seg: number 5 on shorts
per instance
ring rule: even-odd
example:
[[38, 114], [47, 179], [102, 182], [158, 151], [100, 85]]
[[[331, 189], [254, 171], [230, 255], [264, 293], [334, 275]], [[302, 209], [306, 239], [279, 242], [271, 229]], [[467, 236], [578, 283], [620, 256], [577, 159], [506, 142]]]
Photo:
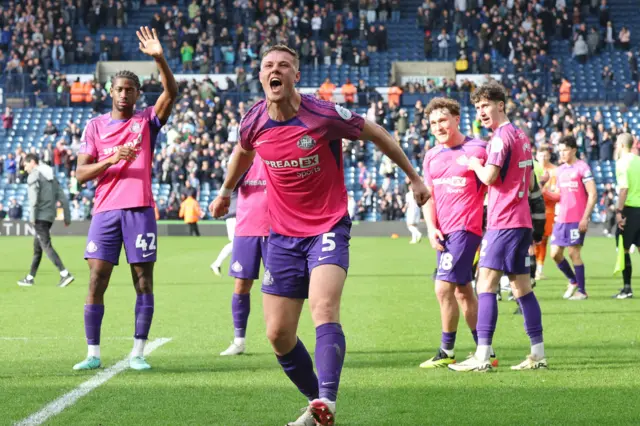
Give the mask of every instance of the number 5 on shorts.
[[580, 233], [579, 229], [571, 229], [570, 232], [570, 239], [573, 243], [573, 241], [577, 241], [580, 237]]
[[322, 252], [328, 252], [333, 251], [336, 247], [336, 245], [332, 238], [335, 238], [335, 233], [331, 232], [327, 232], [329, 233], [324, 233], [322, 236]]
[[[142, 249], [143, 252], [150, 251], [155, 251], [156, 249], [155, 241], [157, 236], [153, 233], [147, 233], [145, 239], [142, 234], [138, 234], [136, 240], [135, 247]], [[147, 241], [148, 238], [148, 243]]]

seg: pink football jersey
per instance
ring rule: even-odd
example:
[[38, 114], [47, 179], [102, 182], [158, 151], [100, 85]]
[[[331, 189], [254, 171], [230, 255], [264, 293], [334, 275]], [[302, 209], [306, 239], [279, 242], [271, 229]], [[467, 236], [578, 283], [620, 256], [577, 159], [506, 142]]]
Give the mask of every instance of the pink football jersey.
[[557, 223], [575, 223], [580, 222], [584, 214], [587, 205], [588, 195], [585, 185], [585, 183], [594, 179], [588, 164], [580, 160], [578, 160], [571, 165], [564, 163], [556, 169], [556, 183], [559, 189], [560, 195], [560, 200], [558, 204], [559, 211], [556, 220]]
[[269, 236], [270, 226], [266, 189], [266, 171], [264, 163], [257, 153], [252, 165], [245, 175], [238, 189], [238, 195], [236, 211], [236, 221], [235, 236]]
[[344, 179], [342, 151], [342, 139], [358, 140], [364, 126], [364, 118], [334, 103], [319, 100], [309, 95], [302, 95], [300, 107], [296, 116], [284, 122], [273, 121], [268, 115], [266, 101], [260, 101], [251, 108], [242, 120], [240, 132], [240, 143], [245, 150], [257, 150], [266, 166], [267, 178], [268, 203], [273, 231], [284, 236], [299, 237], [317, 236], [331, 230], [347, 213], [347, 195]]
[[486, 145], [484, 141], [467, 137], [464, 143], [452, 149], [442, 145], [438, 145], [427, 152], [423, 162], [424, 179], [426, 186], [431, 189], [435, 205], [437, 227], [445, 235], [457, 231], [467, 231], [482, 236], [483, 212], [483, 204], [486, 191], [486, 186], [479, 180], [474, 172], [468, 169], [468, 158], [475, 157], [486, 160], [487, 156]]
[[532, 222], [528, 198], [533, 162], [530, 144], [527, 136], [510, 122], [499, 127], [495, 132], [489, 144], [489, 150], [487, 164], [498, 166], [500, 170], [496, 180], [488, 189], [487, 229], [495, 230], [499, 229], [532, 228]]
[[123, 160], [107, 169], [98, 179], [94, 200], [94, 214], [110, 210], [153, 206], [153, 199], [151, 186], [153, 154], [157, 137], [162, 125], [152, 106], [136, 112], [129, 120], [113, 120], [110, 113], [101, 115], [90, 120], [84, 130], [79, 153], [89, 155], [94, 158], [95, 162], [99, 162], [113, 155], [123, 146], [133, 147], [137, 154], [135, 160], [130, 162]]

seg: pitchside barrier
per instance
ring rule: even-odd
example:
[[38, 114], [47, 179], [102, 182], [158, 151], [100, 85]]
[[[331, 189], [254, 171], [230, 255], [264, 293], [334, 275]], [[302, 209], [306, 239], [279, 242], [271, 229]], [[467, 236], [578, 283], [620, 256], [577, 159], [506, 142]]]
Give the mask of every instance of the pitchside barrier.
[[[402, 238], [411, 238], [404, 221], [355, 222], [353, 223], [351, 235], [355, 237], [389, 237], [396, 235]], [[31, 237], [35, 235], [35, 228], [33, 224], [23, 221], [1, 221], [0, 226], [0, 236], [22, 236]], [[56, 221], [51, 230], [53, 236], [87, 236], [89, 227], [91, 221], [74, 221], [67, 227], [60, 221]], [[178, 221], [158, 221], [158, 236], [189, 236], [189, 229], [185, 223]], [[227, 233], [224, 221], [200, 221], [199, 228], [202, 236], [211, 236], [226, 237]], [[588, 234], [590, 236], [602, 236], [603, 224], [590, 224]], [[426, 237], [426, 227], [423, 222], [419, 227]]]

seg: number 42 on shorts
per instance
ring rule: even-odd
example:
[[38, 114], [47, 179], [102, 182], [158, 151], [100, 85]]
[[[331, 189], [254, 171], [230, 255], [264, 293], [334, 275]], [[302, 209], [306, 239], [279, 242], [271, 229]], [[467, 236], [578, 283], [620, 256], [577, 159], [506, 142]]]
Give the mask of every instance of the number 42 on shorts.
[[136, 240], [135, 247], [142, 249], [143, 252], [152, 251], [156, 251], [156, 235], [153, 233], [147, 233], [145, 238], [144, 234], [138, 234]]

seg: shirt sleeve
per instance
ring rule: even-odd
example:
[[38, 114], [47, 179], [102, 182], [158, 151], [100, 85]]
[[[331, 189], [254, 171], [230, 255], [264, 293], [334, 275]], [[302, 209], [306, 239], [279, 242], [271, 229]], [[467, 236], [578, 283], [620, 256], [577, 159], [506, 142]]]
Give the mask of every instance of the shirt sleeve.
[[509, 141], [505, 141], [498, 135], [491, 140], [489, 147], [489, 151], [487, 160], [487, 164], [494, 165], [502, 168], [509, 154], [511, 147]]
[[619, 160], [616, 164], [616, 180], [618, 189], [628, 189], [627, 169], [629, 163], [623, 160]]
[[142, 110], [142, 116], [144, 120], [149, 122], [149, 127], [152, 133], [158, 133], [163, 125], [162, 123], [156, 114], [156, 110], [154, 106], [150, 106]]
[[589, 166], [585, 163], [583, 166], [582, 171], [582, 180], [583, 184], [584, 184], [590, 181], [594, 180], [594, 177]]
[[89, 122], [85, 128], [81, 137], [81, 143], [79, 153], [89, 155], [97, 160], [98, 158], [98, 151], [95, 142], [96, 138], [95, 131], [95, 125], [93, 122]]
[[364, 118], [360, 115], [349, 110], [339, 105], [335, 104], [333, 106], [333, 111], [328, 109], [326, 113], [327, 123], [327, 140], [348, 139], [353, 141], [359, 139], [364, 127]]

